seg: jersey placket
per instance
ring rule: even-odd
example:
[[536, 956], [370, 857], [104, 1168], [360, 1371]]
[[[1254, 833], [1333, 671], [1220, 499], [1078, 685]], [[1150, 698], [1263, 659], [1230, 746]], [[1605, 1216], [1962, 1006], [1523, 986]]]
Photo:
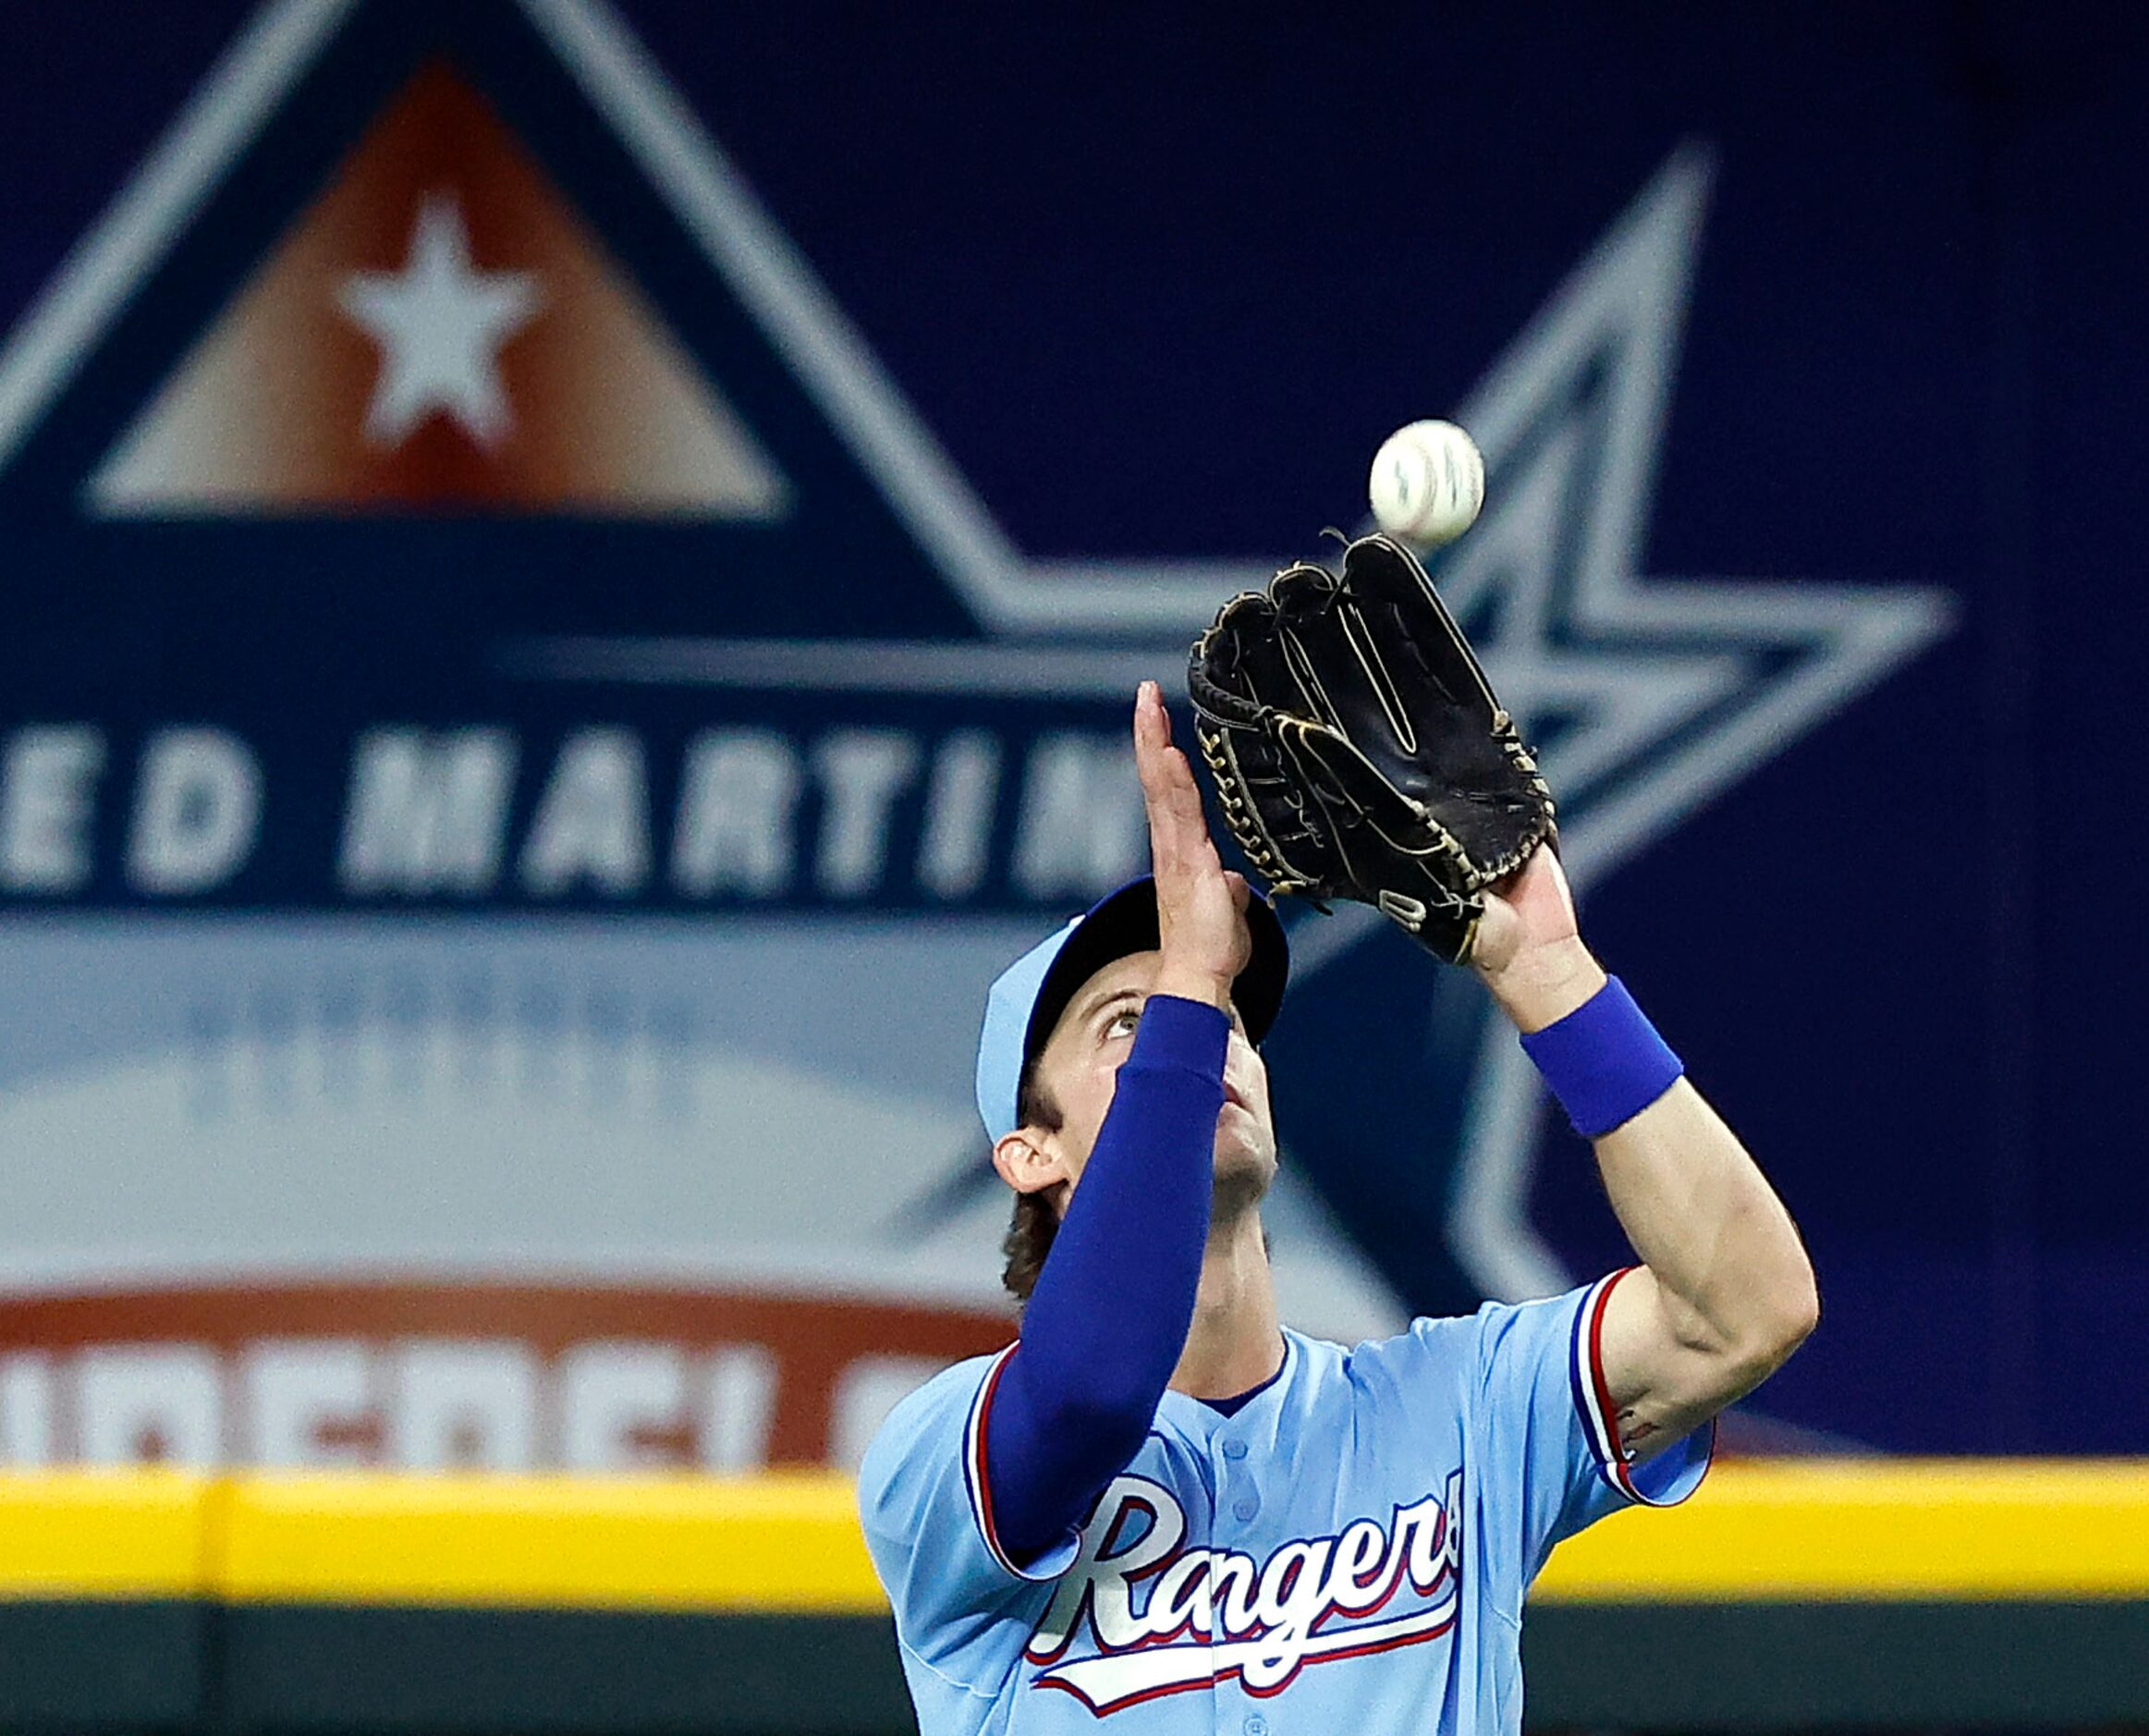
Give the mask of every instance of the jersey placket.
[[[1252, 1474], [1252, 1451], [1245, 1436], [1249, 1412], [1245, 1411], [1222, 1422], [1208, 1439], [1209, 1471], [1215, 1495], [1213, 1533], [1215, 1546], [1242, 1552], [1258, 1562], [1265, 1553], [1252, 1544], [1252, 1529], [1260, 1523], [1264, 1496]], [[1212, 1681], [1213, 1721], [1216, 1736], [1276, 1736], [1274, 1721], [1259, 1702], [1250, 1699], [1238, 1675], [1225, 1675]], [[1217, 1608], [1212, 1625], [1212, 1641], [1224, 1642], [1222, 1610]], [[1227, 1637], [1234, 1642], [1250, 1636], [1234, 1634]]]

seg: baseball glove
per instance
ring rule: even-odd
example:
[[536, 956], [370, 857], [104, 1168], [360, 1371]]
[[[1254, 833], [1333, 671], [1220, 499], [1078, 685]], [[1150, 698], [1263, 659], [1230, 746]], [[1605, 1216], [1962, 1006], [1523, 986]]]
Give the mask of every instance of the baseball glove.
[[1347, 544], [1339, 576], [1318, 565], [1298, 564], [1277, 574], [1265, 591], [1233, 597], [1190, 650], [1189, 679], [1201, 751], [1215, 777], [1227, 823], [1273, 892], [1358, 900], [1377, 907], [1446, 962], [1468, 961], [1484, 906], [1482, 889], [1517, 870], [1553, 832], [1554, 803], [1531, 755], [1419, 561], [1398, 543], [1374, 534]]

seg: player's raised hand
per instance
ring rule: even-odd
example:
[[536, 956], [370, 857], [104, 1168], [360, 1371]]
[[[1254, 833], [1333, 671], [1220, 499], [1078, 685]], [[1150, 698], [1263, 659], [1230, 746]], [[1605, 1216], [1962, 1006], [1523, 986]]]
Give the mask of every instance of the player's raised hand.
[[1484, 907], [1469, 960], [1502, 1005], [1524, 1030], [1537, 1029], [1574, 1009], [1604, 984], [1605, 973], [1581, 942], [1571, 892], [1554, 850], [1542, 844], [1518, 872], [1484, 895]]
[[1156, 682], [1142, 682], [1136, 698], [1133, 725], [1134, 752], [1147, 813], [1159, 911], [1162, 960], [1155, 991], [1227, 1006], [1233, 982], [1251, 958], [1252, 945], [1244, 913], [1250, 891], [1242, 876], [1224, 869], [1209, 832], [1192, 771], [1183, 752], [1172, 745], [1170, 722]]

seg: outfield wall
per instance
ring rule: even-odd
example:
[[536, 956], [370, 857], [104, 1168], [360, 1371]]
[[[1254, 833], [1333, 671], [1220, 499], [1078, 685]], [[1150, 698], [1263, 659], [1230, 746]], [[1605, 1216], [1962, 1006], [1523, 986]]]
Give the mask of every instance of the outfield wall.
[[[727, 1480], [66, 1473], [0, 1479], [0, 1721], [104, 1729], [863, 1732], [910, 1729], [886, 1610], [858, 1534], [848, 1482], [822, 1474]], [[1618, 1725], [1662, 1730], [1886, 1728], [1977, 1723], [2061, 1729], [2149, 1718], [2149, 1465], [2134, 1462], [1925, 1461], [1726, 1464], [1703, 1498], [1669, 1513], [1618, 1515], [1561, 1549], [1535, 1592], [1524, 1643], [1533, 1728]]]

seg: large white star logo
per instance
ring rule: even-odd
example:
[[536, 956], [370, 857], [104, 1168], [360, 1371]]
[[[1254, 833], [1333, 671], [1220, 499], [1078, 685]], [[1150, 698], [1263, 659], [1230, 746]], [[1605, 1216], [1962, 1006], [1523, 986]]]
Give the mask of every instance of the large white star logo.
[[382, 367], [368, 410], [365, 432], [372, 444], [394, 448], [436, 411], [451, 417], [480, 446], [492, 446], [510, 428], [512, 417], [496, 363], [500, 348], [536, 314], [542, 300], [531, 274], [477, 271], [460, 206], [452, 194], [433, 194], [423, 199], [414, 223], [409, 254], [401, 273], [358, 273], [348, 278], [338, 290], [337, 305], [382, 348]]

